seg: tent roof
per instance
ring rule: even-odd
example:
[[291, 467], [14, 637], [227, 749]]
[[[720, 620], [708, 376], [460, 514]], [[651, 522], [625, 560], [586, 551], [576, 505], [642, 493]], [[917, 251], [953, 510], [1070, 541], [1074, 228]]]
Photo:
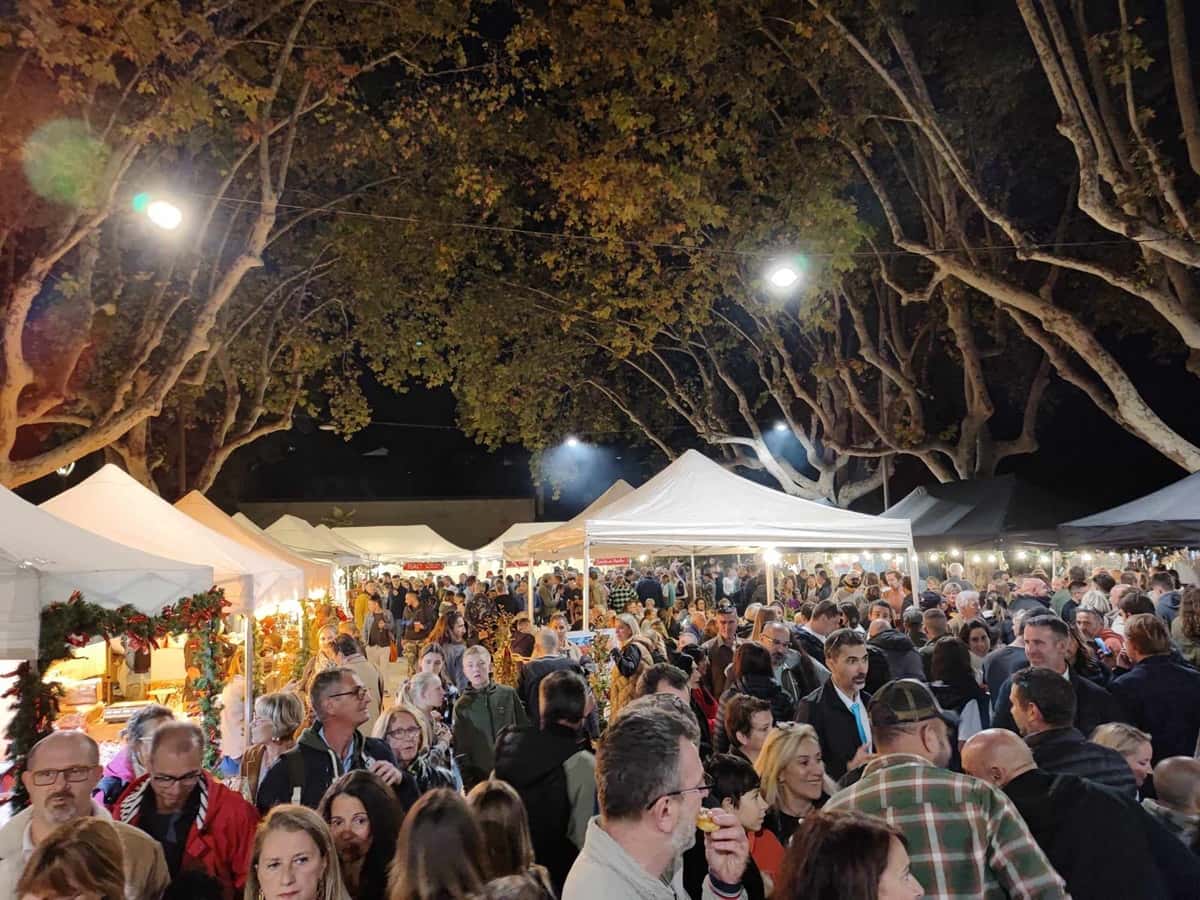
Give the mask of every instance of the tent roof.
[[314, 527], [317, 532], [345, 552], [356, 554], [365, 561], [370, 557], [370, 551], [353, 541], [337, 533], [337, 531], [323, 524], [319, 524]]
[[455, 545], [426, 525], [393, 525], [389, 526], [373, 526], [345, 527], [333, 529], [335, 535], [362, 547], [372, 556], [383, 562], [426, 561], [447, 561], [470, 560], [471, 551]]
[[[789, 495], [740, 477], [694, 450], [689, 450], [636, 490], [586, 518], [585, 537], [593, 551], [671, 554], [693, 552], [751, 552], [766, 547], [795, 548], [850, 548], [871, 547], [908, 549], [912, 544], [907, 520], [890, 520], [823, 505]], [[559, 547], [559, 553], [577, 553], [576, 547]]]
[[313, 562], [294, 553], [262, 531], [251, 531], [240, 525], [198, 491], [192, 491], [176, 502], [175, 507], [207, 527], [262, 554], [276, 558], [300, 570], [304, 580], [304, 591], [319, 589], [329, 592], [330, 588], [330, 566]]
[[1058, 536], [1064, 547], [1072, 548], [1084, 544], [1101, 548], [1161, 546], [1200, 546], [1200, 473], [1194, 473], [1153, 493], [1107, 510], [1058, 525]]
[[213, 568], [157, 556], [116, 542], [65, 521], [0, 487], [0, 615], [6, 626], [0, 630], [0, 658], [9, 659], [36, 657], [38, 642], [38, 608], [67, 600], [74, 591], [81, 591], [88, 601], [111, 608], [127, 603], [150, 615], [183, 597], [209, 590], [213, 584]]
[[339, 565], [352, 565], [367, 561], [367, 553], [360, 549], [356, 551], [347, 551], [331, 532], [327, 534], [323, 533], [303, 519], [286, 513], [265, 529], [266, 533], [300, 555], [320, 561], [326, 561]]
[[948, 540], [967, 549], [974, 547], [994, 547], [1008, 543], [1055, 544], [1054, 525], [1070, 505], [1028, 482], [1009, 474], [992, 478], [960, 481], [918, 487], [882, 514], [888, 518], [906, 518], [910, 521], [917, 549], [941, 549]]
[[555, 528], [536, 534], [522, 541], [508, 542], [504, 549], [505, 559], [529, 559], [541, 556], [555, 557], [564, 548], [579, 547], [575, 554], [581, 556], [585, 521], [610, 504], [632, 493], [634, 489], [624, 479], [618, 479], [581, 512], [567, 522]]
[[542, 533], [558, 527], [566, 523], [560, 522], [543, 522], [541, 523], [516, 523], [510, 526], [502, 533], [487, 544], [473, 551], [474, 557], [480, 560], [499, 560], [505, 558], [505, 543], [521, 541], [534, 535]]
[[255, 551], [202, 525], [147, 489], [116, 466], [109, 464], [82, 482], [41, 505], [44, 509], [62, 519], [125, 544], [200, 565], [211, 566], [216, 586], [222, 587], [235, 613], [250, 610], [258, 602], [272, 602], [299, 597], [303, 589], [303, 578], [300, 570], [276, 558]]

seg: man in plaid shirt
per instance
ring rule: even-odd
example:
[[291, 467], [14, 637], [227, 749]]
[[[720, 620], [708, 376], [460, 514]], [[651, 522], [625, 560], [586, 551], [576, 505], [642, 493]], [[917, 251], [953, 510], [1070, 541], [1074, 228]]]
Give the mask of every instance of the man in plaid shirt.
[[608, 603], [609, 608], [617, 614], [623, 613], [627, 605], [631, 600], [636, 599], [636, 592], [632, 585], [635, 573], [631, 568], [622, 576], [618, 574], [613, 585], [609, 590]]
[[911, 678], [891, 681], [874, 694], [868, 711], [877, 756], [865, 766], [860, 781], [834, 795], [823, 808], [860, 811], [883, 819], [903, 833], [908, 842], [912, 873], [925, 889], [925, 897], [943, 900], [989, 900], [1003, 898], [1047, 899], [1068, 897], [1064, 882], [1035, 841], [1022, 818], [1004, 794], [982, 780], [946, 770], [951, 753], [953, 717], [943, 711], [926, 685]]

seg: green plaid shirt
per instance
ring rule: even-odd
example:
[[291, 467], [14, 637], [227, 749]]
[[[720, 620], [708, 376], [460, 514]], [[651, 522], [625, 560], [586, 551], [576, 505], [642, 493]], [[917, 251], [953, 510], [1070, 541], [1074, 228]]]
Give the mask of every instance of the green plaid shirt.
[[1063, 881], [1035, 841], [1019, 813], [1003, 793], [979, 779], [936, 767], [922, 757], [906, 754], [888, 754], [869, 763], [860, 781], [833, 796], [825, 806], [826, 810], [852, 810], [879, 817], [901, 831], [908, 841], [912, 872], [924, 889], [926, 898], [942, 900], [990, 900], [994, 898], [1069, 898]]

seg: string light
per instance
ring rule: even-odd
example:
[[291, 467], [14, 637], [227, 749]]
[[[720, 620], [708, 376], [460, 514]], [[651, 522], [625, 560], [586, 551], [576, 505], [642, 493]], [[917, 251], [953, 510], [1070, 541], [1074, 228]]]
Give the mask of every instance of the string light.
[[956, 548], [952, 547], [949, 552], [951, 557], [956, 559], [960, 556], [960, 551]]
[[935, 562], [939, 559], [939, 554], [935, 552], [931, 552], [929, 555], [929, 562]]
[[989, 554], [986, 560], [990, 563], [994, 563], [998, 560], [995, 554]]
[[1026, 560], [1028, 555], [1026, 551], [1022, 550], [1017, 552], [1017, 559], [1022, 561]]
[[972, 557], [972, 562], [976, 564], [982, 562], [982, 557], [978, 554], [974, 554]]

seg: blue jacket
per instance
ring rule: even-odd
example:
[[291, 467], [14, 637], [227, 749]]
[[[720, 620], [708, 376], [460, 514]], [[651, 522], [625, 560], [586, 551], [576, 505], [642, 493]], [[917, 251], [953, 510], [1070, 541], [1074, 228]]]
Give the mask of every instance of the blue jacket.
[[1169, 655], [1165, 654], [1144, 658], [1131, 670], [1113, 679], [1110, 690], [1125, 709], [1131, 724], [1153, 735], [1153, 762], [1172, 756], [1191, 756], [1195, 754], [1200, 726], [1200, 673]]

